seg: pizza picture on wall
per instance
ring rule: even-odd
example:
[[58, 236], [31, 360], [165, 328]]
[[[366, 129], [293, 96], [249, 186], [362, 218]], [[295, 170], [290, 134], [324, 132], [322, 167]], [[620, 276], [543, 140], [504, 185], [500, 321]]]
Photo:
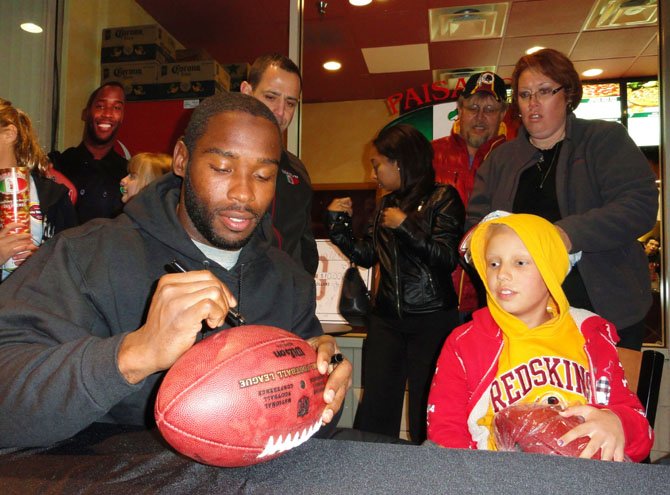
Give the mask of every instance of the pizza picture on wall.
[[620, 97], [620, 83], [599, 83], [597, 84], [583, 84], [583, 92], [582, 99], [588, 99], [610, 97]]
[[[660, 103], [659, 92], [659, 86], [658, 81], [650, 81], [646, 82], [632, 82], [628, 83], [628, 88], [627, 93], [629, 106], [634, 113], [649, 111], [650, 108], [658, 108]], [[636, 107], [642, 107], [639, 109]]]

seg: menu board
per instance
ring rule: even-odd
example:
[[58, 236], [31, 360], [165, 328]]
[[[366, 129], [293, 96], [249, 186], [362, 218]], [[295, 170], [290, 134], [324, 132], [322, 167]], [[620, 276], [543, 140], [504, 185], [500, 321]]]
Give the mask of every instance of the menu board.
[[599, 119], [620, 122], [622, 117], [621, 104], [620, 83], [599, 83], [597, 84], [584, 84], [582, 98], [579, 105], [574, 112], [578, 118], [589, 119]]
[[659, 84], [657, 80], [650, 81], [626, 82], [627, 98], [628, 128], [629, 134], [638, 146], [659, 146], [660, 142], [660, 109]]

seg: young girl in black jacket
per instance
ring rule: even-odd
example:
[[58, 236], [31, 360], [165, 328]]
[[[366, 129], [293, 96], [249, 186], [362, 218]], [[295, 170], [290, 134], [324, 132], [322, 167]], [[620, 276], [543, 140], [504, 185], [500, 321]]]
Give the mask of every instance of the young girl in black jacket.
[[359, 429], [395, 436], [399, 434], [405, 387], [406, 382], [409, 390], [409, 425], [411, 441], [419, 443], [425, 440], [427, 396], [437, 356], [446, 337], [458, 323], [457, 299], [450, 275], [457, 263], [457, 247], [462, 234], [464, 219], [464, 207], [457, 191], [452, 186], [436, 185], [432, 161], [432, 148], [428, 140], [411, 125], [399, 124], [382, 130], [374, 140], [371, 155], [372, 177], [382, 189], [389, 191], [381, 200], [367, 233], [363, 239], [354, 238], [351, 227], [352, 203], [350, 198], [337, 198], [328, 206], [327, 223], [330, 238], [352, 262], [364, 267], [379, 266], [380, 274], [372, 311], [369, 317], [363, 367], [364, 396], [358, 410], [355, 425]]

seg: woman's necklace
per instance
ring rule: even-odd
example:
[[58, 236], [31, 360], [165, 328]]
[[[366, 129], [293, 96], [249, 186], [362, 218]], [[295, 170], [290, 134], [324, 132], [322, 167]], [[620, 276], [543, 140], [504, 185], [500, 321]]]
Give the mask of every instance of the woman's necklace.
[[556, 162], [557, 161], [562, 143], [561, 141], [555, 145], [553, 151], [553, 155], [548, 167], [544, 171], [543, 166], [545, 162], [544, 153], [542, 153], [536, 164], [540, 177], [538, 188], [540, 190], [542, 190], [544, 185]]

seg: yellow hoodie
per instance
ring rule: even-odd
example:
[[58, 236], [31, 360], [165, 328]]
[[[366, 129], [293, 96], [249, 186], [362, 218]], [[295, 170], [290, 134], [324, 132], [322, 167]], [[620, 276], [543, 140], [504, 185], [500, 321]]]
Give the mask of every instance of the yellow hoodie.
[[[587, 403], [588, 361], [584, 348], [584, 338], [569, 313], [569, 304], [561, 286], [569, 270], [568, 254], [557, 230], [550, 222], [538, 216], [526, 214], [516, 214], [490, 220], [477, 227], [471, 239], [470, 248], [475, 266], [486, 288], [488, 309], [503, 333], [503, 347], [499, 357], [496, 378], [489, 389], [490, 403], [488, 412], [478, 423], [491, 428], [494, 413], [517, 402], [539, 402], [557, 404], [564, 406]], [[486, 262], [487, 232], [493, 224], [506, 225], [519, 236], [533, 259], [548, 289], [553, 313], [549, 320], [534, 328], [530, 328], [518, 318], [502, 309], [491, 292], [486, 279]], [[489, 448], [494, 449], [493, 435], [490, 435]]]

